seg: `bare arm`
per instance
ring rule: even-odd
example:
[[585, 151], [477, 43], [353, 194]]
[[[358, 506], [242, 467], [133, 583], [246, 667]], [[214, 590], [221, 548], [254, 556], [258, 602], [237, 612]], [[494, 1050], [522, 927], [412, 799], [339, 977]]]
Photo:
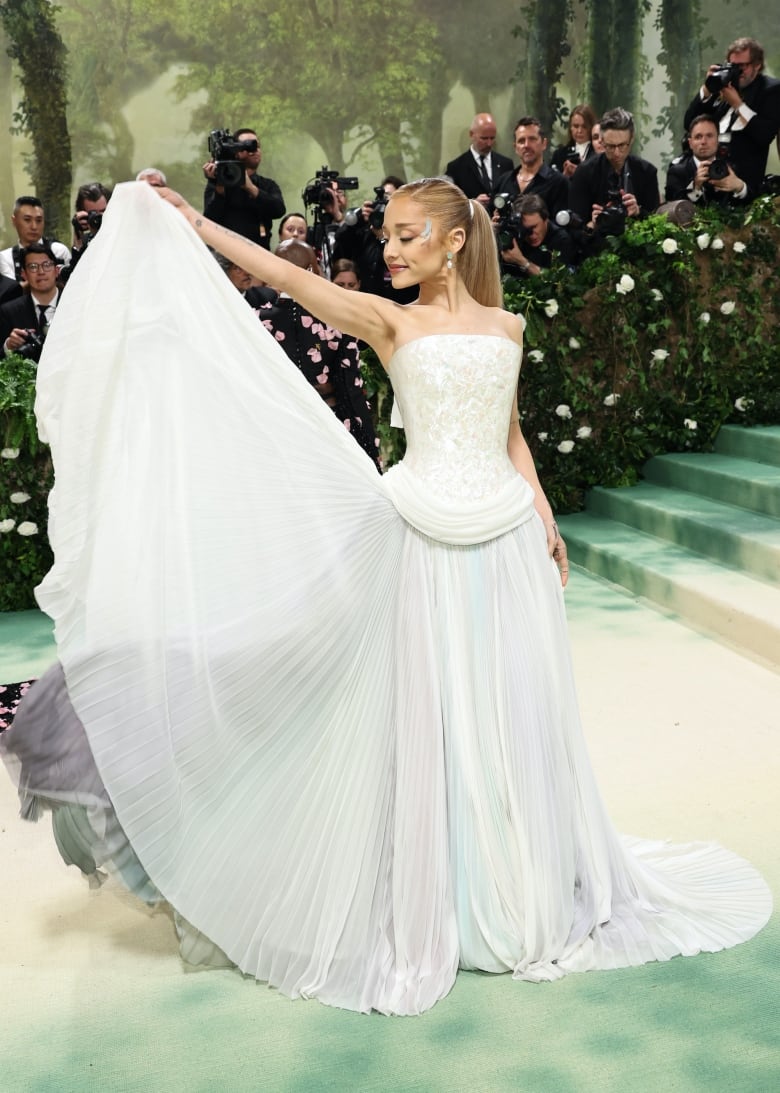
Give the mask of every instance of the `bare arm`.
[[544, 525], [547, 539], [548, 552], [559, 568], [562, 586], [567, 584], [569, 572], [566, 545], [559, 533], [551, 507], [541, 486], [532, 456], [521, 430], [516, 408], [510, 426], [508, 442], [508, 452], [510, 459], [517, 470], [533, 488], [535, 495], [535, 506], [540, 515]]
[[319, 318], [333, 327], [362, 339], [372, 345], [382, 359], [389, 359], [394, 346], [396, 330], [402, 308], [393, 302], [368, 293], [349, 293], [328, 281], [275, 256], [257, 244], [213, 222], [195, 210], [176, 193], [165, 187], [155, 191], [176, 208], [188, 221], [202, 240], [226, 257], [262, 280], [287, 293]]

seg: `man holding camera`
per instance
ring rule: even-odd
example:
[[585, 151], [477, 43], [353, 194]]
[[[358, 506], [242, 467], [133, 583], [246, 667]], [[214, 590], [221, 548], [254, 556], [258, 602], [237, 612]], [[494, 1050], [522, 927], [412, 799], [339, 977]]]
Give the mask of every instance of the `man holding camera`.
[[729, 162], [735, 174], [745, 181], [748, 189], [748, 199], [755, 197], [761, 190], [767, 162], [769, 146], [780, 128], [780, 81], [764, 75], [764, 50], [755, 39], [743, 37], [736, 40], [728, 47], [725, 64], [713, 64], [709, 66], [704, 82], [685, 114], [685, 128], [689, 129], [694, 118], [703, 114], [712, 117], [718, 126], [720, 146], [727, 146]]
[[91, 241], [97, 233], [102, 223], [102, 219], [112, 192], [100, 182], [85, 183], [78, 189], [75, 202], [75, 214], [71, 221], [74, 231], [70, 263], [61, 272], [60, 281], [63, 286], [66, 284]]
[[570, 195], [571, 209], [588, 227], [603, 232], [608, 228], [609, 234], [621, 234], [626, 218], [648, 215], [656, 210], [660, 202], [656, 167], [640, 157], [630, 154], [634, 138], [634, 121], [630, 112], [620, 107], [605, 112], [600, 122], [600, 132], [605, 151], [586, 161], [574, 174], [570, 182]]
[[701, 205], [741, 203], [748, 199], [749, 191], [746, 183], [736, 174], [726, 158], [722, 154], [717, 123], [710, 115], [700, 115], [693, 119], [687, 137], [688, 151], [672, 161], [667, 171], [665, 198], [667, 202], [685, 199]]
[[273, 220], [282, 217], [286, 210], [280, 188], [275, 181], [256, 174], [262, 159], [260, 143], [253, 129], [238, 128], [232, 138], [240, 147], [235, 152], [235, 160], [243, 169], [236, 185], [229, 185], [217, 180], [217, 162], [212, 158], [203, 167], [207, 182], [204, 198], [204, 215], [250, 240], [269, 248]]
[[357, 265], [360, 272], [361, 290], [382, 296], [403, 304], [413, 302], [418, 296], [418, 287], [399, 289], [394, 289], [384, 259], [382, 238], [384, 215], [388, 199], [404, 182], [397, 176], [386, 176], [374, 190], [374, 200], [365, 200], [360, 207], [347, 213], [334, 238], [332, 257], [334, 262], [339, 259], [349, 259]]
[[[501, 250], [502, 271], [515, 275], [537, 276], [555, 263], [573, 269], [575, 262], [575, 246], [569, 233], [551, 222], [546, 204], [538, 195], [530, 194], [517, 199], [513, 205], [514, 218], [520, 218], [519, 235], [513, 231], [510, 246]], [[499, 243], [507, 241], [499, 239]]]
[[20, 353], [36, 362], [40, 359], [43, 344], [58, 303], [59, 293], [57, 282], [58, 271], [57, 258], [49, 243], [33, 243], [22, 252], [21, 260], [22, 272], [30, 291], [19, 298], [0, 306], [0, 343], [3, 355], [12, 352]]

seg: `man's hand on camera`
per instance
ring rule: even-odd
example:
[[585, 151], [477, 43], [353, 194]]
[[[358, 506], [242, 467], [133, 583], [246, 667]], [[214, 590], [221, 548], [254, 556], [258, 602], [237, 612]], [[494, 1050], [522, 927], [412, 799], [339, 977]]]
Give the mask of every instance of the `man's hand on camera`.
[[627, 215], [633, 217], [639, 216], [640, 210], [636, 196], [632, 193], [623, 192], [622, 197], [622, 202], [625, 208]]
[[709, 184], [717, 191], [735, 194], [741, 194], [743, 190], [746, 190], [746, 185], [744, 181], [736, 175], [730, 165], [727, 165], [727, 175], [722, 179], [711, 180]]

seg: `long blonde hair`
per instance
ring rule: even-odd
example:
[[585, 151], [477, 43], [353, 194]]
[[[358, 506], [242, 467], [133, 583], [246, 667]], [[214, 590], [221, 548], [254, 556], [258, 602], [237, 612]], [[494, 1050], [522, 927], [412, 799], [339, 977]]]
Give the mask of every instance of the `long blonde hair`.
[[458, 271], [470, 295], [481, 305], [495, 307], [503, 307], [503, 300], [496, 242], [489, 215], [479, 202], [467, 199], [459, 187], [446, 178], [436, 177], [417, 180], [403, 185], [391, 196], [390, 201], [399, 196], [406, 196], [418, 203], [429, 216], [438, 223], [445, 235], [457, 227], [465, 231], [465, 241], [456, 258]]

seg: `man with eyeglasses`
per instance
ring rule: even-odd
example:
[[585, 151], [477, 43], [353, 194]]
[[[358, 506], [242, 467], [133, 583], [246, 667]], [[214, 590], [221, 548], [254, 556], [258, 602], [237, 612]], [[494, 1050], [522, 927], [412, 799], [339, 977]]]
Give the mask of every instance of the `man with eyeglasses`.
[[45, 217], [42, 203], [38, 197], [27, 195], [16, 198], [11, 219], [18, 237], [18, 244], [0, 251], [0, 274], [13, 278], [20, 282], [24, 282], [21, 260], [22, 251], [34, 243], [41, 243], [50, 246], [54, 253], [57, 261], [62, 266], [67, 266], [70, 260], [70, 252], [65, 244], [44, 237]]
[[764, 49], [756, 39], [744, 37], [733, 41], [726, 51], [726, 65], [714, 64], [709, 66], [704, 82], [685, 114], [685, 126], [687, 131], [697, 116], [708, 115], [714, 119], [719, 129], [719, 145], [727, 150], [727, 157], [735, 172], [747, 185], [750, 199], [761, 191], [766, 168], [769, 146], [780, 130], [780, 80], [770, 78], [764, 74]]
[[0, 344], [3, 354], [22, 351], [29, 359], [38, 362], [44, 341], [58, 304], [59, 292], [57, 283], [58, 269], [56, 256], [49, 244], [35, 243], [24, 249], [22, 256], [22, 270], [29, 289], [22, 297], [0, 306]]
[[579, 167], [570, 180], [570, 203], [572, 211], [590, 227], [598, 229], [598, 221], [606, 209], [616, 210], [622, 217], [638, 217], [648, 215], [656, 210], [660, 203], [660, 199], [656, 167], [648, 161], [631, 153], [634, 137], [634, 122], [631, 113], [621, 107], [605, 112], [600, 121], [600, 131], [604, 152], [592, 157]]

